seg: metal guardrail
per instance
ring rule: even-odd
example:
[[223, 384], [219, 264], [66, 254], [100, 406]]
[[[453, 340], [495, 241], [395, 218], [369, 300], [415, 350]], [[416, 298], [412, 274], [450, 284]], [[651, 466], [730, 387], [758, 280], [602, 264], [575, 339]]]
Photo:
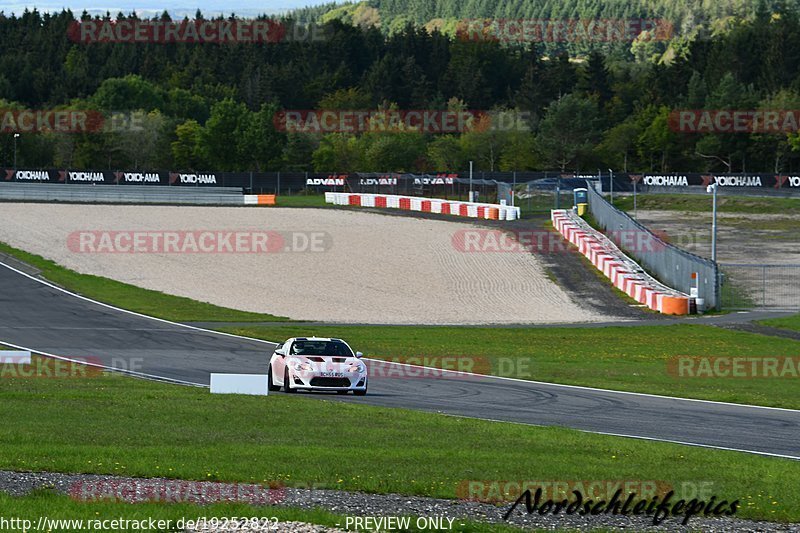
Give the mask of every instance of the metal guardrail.
[[0, 183], [0, 201], [64, 202], [73, 203], [105, 203], [150, 204], [213, 205], [243, 205], [243, 190], [237, 187], [162, 187], [147, 185], [127, 185], [123, 186], [105, 185], [82, 185], [44, 184]]
[[[592, 187], [588, 185], [589, 210], [598, 224], [615, 243], [652, 275], [662, 283], [686, 294], [692, 294], [692, 289], [697, 283], [698, 297], [703, 299], [707, 308], [720, 308], [718, 267], [716, 263], [693, 254], [663, 241], [644, 226], [610, 204]], [[692, 278], [696, 272], [697, 280]]]

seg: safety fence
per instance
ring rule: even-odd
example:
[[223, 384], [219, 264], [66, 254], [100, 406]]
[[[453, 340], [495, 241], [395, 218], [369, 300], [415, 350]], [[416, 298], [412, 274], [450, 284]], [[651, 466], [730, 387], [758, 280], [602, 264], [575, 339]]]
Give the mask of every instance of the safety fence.
[[[647, 271], [662, 283], [679, 291], [700, 299], [707, 308], [720, 308], [718, 266], [714, 262], [695, 255], [663, 241], [644, 226], [610, 204], [592, 187], [588, 187], [589, 209], [592, 217], [609, 238]], [[632, 235], [636, 236], [635, 243], [625, 242]]]
[[793, 310], [800, 309], [800, 264], [745, 264], [724, 263], [720, 265], [721, 275], [721, 299], [723, 308], [732, 310], [755, 309]]

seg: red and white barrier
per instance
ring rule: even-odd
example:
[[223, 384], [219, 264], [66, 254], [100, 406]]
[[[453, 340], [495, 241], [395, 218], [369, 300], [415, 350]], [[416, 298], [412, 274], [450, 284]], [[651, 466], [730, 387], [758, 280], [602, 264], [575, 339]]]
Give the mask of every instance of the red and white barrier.
[[689, 313], [689, 296], [666, 286], [654, 279], [604, 235], [593, 228], [571, 211], [565, 210], [553, 210], [550, 215], [554, 228], [570, 242], [600, 270], [619, 289], [638, 302], [658, 312], [674, 315], [685, 315]]
[[408, 196], [354, 193], [325, 192], [326, 203], [337, 205], [342, 205], [399, 209], [422, 212], [426, 212], [492, 220], [515, 220], [520, 218], [520, 208], [496, 204], [452, 201], [434, 198], [424, 198]]

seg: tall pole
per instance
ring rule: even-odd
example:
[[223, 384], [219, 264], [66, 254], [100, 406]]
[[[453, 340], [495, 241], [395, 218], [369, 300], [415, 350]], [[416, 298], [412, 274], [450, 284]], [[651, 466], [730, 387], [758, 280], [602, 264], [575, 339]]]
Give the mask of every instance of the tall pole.
[[634, 219], [637, 219], [637, 182], [635, 179], [633, 182], [633, 187], [634, 199], [633, 197], [634, 203]]
[[712, 227], [712, 261], [716, 262], [717, 256], [717, 246], [716, 242], [717, 238], [717, 192], [718, 186], [716, 183], [711, 186], [713, 190]]
[[14, 169], [16, 172], [17, 168], [17, 139], [20, 135], [19, 133], [15, 133], [13, 137], [14, 141], [13, 143], [14, 147]]
[[556, 178], [557, 180], [555, 195], [555, 209], [558, 210], [560, 209], [560, 174]]
[[511, 195], [511, 202], [512, 208], [515, 204], [515, 197], [516, 177], [516, 171], [514, 171], [513, 174], [513, 181]]
[[473, 161], [469, 161], [469, 202], [473, 202]]
[[613, 206], [613, 171], [612, 169], [608, 169], [610, 173], [610, 202]]

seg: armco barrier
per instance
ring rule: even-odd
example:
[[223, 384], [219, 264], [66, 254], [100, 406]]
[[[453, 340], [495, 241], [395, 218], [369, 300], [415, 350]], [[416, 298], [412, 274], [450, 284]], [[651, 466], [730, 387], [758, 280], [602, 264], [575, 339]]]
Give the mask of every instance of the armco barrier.
[[658, 312], [673, 315], [687, 315], [690, 309], [690, 299], [688, 295], [667, 287], [650, 276], [633, 260], [626, 255], [606, 236], [593, 228], [571, 211], [565, 210], [552, 210], [551, 215], [553, 226], [601, 271], [615, 286], [640, 303]]
[[326, 203], [337, 205], [371, 207], [383, 207], [422, 212], [428, 212], [491, 220], [517, 220], [520, 216], [520, 208], [504, 205], [455, 201], [433, 198], [426, 198], [392, 195], [325, 192]]
[[184, 205], [244, 205], [242, 188], [210, 187], [163, 187], [144, 185], [128, 185], [124, 186], [106, 185], [82, 185], [78, 184], [68, 185], [52, 183], [31, 184], [14, 182], [0, 182], [0, 200], [10, 201], [57, 202], [88, 203], [106, 203]]

